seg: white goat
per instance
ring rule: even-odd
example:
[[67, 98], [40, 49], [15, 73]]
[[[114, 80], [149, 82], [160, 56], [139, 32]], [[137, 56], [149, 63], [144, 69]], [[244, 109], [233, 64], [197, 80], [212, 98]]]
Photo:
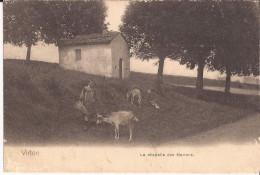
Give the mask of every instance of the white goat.
[[102, 115], [98, 114], [98, 118], [97, 123], [101, 123], [102, 121], [113, 125], [115, 126], [115, 139], [119, 139], [119, 125], [127, 125], [129, 128], [130, 135], [129, 140], [130, 141], [132, 140], [132, 136], [133, 128], [134, 121], [138, 122], [139, 120], [138, 118], [134, 116], [134, 114], [130, 111], [120, 111], [116, 112], [112, 112], [108, 117], [103, 117]]
[[135, 97], [136, 97], [140, 108], [141, 106], [141, 91], [139, 89], [136, 88], [129, 90], [126, 95], [128, 101], [131, 96], [131, 103], [133, 104]]

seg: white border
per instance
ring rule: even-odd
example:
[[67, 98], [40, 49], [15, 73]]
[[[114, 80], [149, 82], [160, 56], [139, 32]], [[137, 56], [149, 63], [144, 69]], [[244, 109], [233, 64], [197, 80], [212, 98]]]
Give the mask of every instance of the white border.
[[[1, 57], [0, 68], [0, 119], [1, 131], [0, 138], [1, 142], [0, 151], [0, 174], [3, 174], [3, 131], [4, 130], [3, 125], [3, 112], [4, 114], [3, 107], [3, 3], [0, 3], [0, 53]], [[20, 174], [58, 174], [62, 174], [60, 173], [18, 173]], [[102, 173], [105, 174], [131, 174], [136, 175], [135, 173]], [[170, 173], [148, 173], [151, 174], [157, 174], [155, 175], [162, 174], [172, 174]], [[61, 173], [64, 174], [78, 174], [76, 173]], [[4, 173], [5, 174], [18, 174], [16, 173]], [[94, 174], [102, 174], [100, 173], [90, 173], [91, 175]], [[138, 173], [140, 174], [147, 175], [144, 173]], [[192, 174], [190, 173], [186, 173], [188, 174], [183, 174], [185, 175]], [[199, 173], [194, 173], [194, 175], [197, 174], [201, 174]], [[82, 174], [86, 174], [84, 173], [79, 173]], [[219, 174], [214, 174], [217, 175], [221, 175]], [[202, 174], [205, 175], [207, 174]], [[228, 174], [231, 175], [233, 174]]]

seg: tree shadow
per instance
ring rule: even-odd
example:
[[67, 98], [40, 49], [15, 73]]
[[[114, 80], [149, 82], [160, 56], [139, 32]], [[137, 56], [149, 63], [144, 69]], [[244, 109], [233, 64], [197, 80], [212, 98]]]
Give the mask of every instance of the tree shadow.
[[[203, 95], [204, 96], [199, 99], [205, 101], [205, 102], [216, 103], [227, 106], [238, 108], [247, 109], [252, 110], [256, 112], [260, 110], [259, 109], [260, 96], [254, 95], [250, 95], [238, 94], [230, 93], [228, 94], [224, 92], [219, 91], [207, 90], [203, 89]], [[173, 91], [181, 94], [190, 98], [197, 99], [196, 94], [196, 89], [192, 87], [179, 86], [173, 85], [165, 85], [165, 90], [168, 91]]]

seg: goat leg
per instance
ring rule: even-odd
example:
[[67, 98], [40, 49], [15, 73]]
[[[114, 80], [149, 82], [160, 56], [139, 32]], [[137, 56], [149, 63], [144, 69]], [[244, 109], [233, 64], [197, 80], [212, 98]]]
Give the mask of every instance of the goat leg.
[[115, 127], [115, 139], [117, 139], [117, 129]]
[[115, 139], [119, 139], [119, 126], [115, 126]]
[[141, 96], [139, 96], [138, 102], [139, 104], [140, 109], [141, 107]]
[[129, 140], [130, 142], [132, 139], [132, 135], [133, 125], [132, 127], [130, 123], [129, 128], [130, 135]]
[[119, 127], [118, 125], [117, 132], [117, 139], [119, 139]]

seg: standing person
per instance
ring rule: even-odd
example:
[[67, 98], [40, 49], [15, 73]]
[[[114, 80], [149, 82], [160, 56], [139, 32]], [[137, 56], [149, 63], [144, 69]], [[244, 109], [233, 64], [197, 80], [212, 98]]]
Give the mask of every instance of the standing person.
[[91, 87], [93, 87], [93, 83], [91, 82], [89, 82], [88, 85], [83, 88], [81, 93], [79, 99], [84, 106], [87, 112], [84, 112], [83, 115], [85, 116], [84, 120], [89, 124], [94, 123], [89, 121], [97, 116], [97, 111], [96, 106], [98, 102], [99, 104], [99, 99], [97, 98], [95, 90]]

